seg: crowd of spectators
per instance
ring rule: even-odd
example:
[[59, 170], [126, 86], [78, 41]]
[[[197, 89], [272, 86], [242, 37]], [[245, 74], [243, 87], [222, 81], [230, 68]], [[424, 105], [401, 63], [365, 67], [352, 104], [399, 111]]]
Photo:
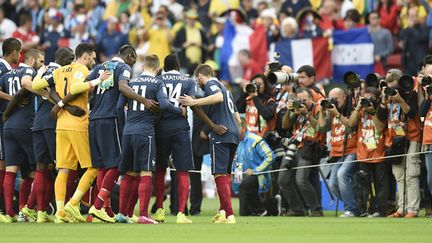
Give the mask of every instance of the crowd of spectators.
[[[44, 50], [46, 63], [53, 61], [55, 51], [62, 46], [73, 47], [82, 42], [91, 42], [96, 44], [99, 62], [103, 62], [113, 57], [121, 46], [128, 43], [135, 47], [137, 52], [137, 62], [133, 69], [134, 75], [141, 73], [142, 61], [146, 55], [155, 54], [162, 60], [172, 52], [180, 57], [182, 72], [192, 74], [197, 64], [208, 63], [217, 70], [220, 65], [220, 55], [224, 40], [224, 28], [227, 10], [237, 9], [246, 25], [253, 29], [260, 25], [265, 29], [268, 51], [272, 44], [280, 40], [322, 37], [331, 37], [333, 31], [367, 27], [373, 40], [375, 70], [386, 75], [382, 80], [389, 88], [398, 88], [402, 93], [394, 99], [382, 94], [385, 88], [363, 83], [364, 88], [354, 94], [341, 89], [333, 89], [328, 95], [335, 102], [331, 108], [322, 108], [319, 103], [326, 98], [325, 90], [317, 84], [315, 68], [307, 65], [295, 70], [297, 83], [273, 87], [268, 80], [268, 66], [260, 66], [249, 50], [239, 50], [236, 57], [242, 69], [238, 77], [233, 77], [238, 83], [236, 107], [240, 113], [244, 113], [245, 123], [242, 128], [243, 147], [247, 147], [257, 139], [255, 135], [265, 138], [278, 159], [275, 147], [268, 139], [269, 132], [278, 131], [276, 136], [299, 139], [294, 166], [285, 159], [266, 164], [266, 169], [316, 165], [324, 155], [325, 133], [330, 130], [331, 138], [339, 134], [334, 126], [343, 126], [343, 134], [333, 145], [338, 144], [340, 151], [332, 150], [331, 156], [341, 162], [356, 159], [372, 159], [371, 163], [362, 163], [357, 167], [345, 165], [333, 167], [330, 174], [330, 191], [344, 202], [346, 217], [368, 215], [373, 217], [386, 216], [399, 217], [403, 216], [416, 217], [420, 209], [419, 158], [408, 157], [403, 164], [390, 164], [373, 159], [387, 154], [397, 136], [386, 130], [387, 125], [394, 130], [411, 128], [397, 127], [393, 117], [393, 108], [398, 107], [396, 121], [407, 123], [412, 120], [420, 131], [418, 108], [429, 97], [417, 100], [410, 112], [406, 107], [413, 98], [413, 91], [424, 94], [420, 84], [422, 79], [417, 79], [416, 85], [407, 89], [403, 86], [411, 81], [400, 81], [403, 73], [394, 68], [387, 72], [390, 67], [398, 66], [407, 75], [430, 75], [432, 59], [423, 57], [430, 51], [432, 36], [432, 12], [428, 1], [418, 0], [382, 0], [378, 1], [348, 0], [260, 0], [200, 0], [194, 1], [152, 0], [0, 0], [0, 40], [14, 36], [23, 42], [23, 55], [30, 47]], [[243, 201], [241, 214], [263, 215], [276, 214], [261, 204], [265, 198], [284, 200], [285, 214], [289, 216], [323, 216], [321, 200], [320, 170], [315, 168], [304, 168], [297, 170], [288, 170], [271, 177], [245, 177], [240, 189], [241, 198], [250, 202]], [[419, 152], [420, 136], [415, 135], [405, 144], [406, 152]], [[252, 155], [256, 162], [248, 165], [260, 167], [259, 159], [266, 161], [274, 158], [260, 158], [267, 146], [263, 146]], [[400, 196], [396, 199], [396, 183], [400, 192], [407, 190], [406, 198]], [[294, 71], [288, 66], [282, 66], [280, 70], [288, 75]], [[253, 83], [256, 90], [247, 91], [247, 85]], [[371, 101], [371, 105], [361, 105], [361, 100]], [[393, 56], [400, 57], [400, 62], [389, 59]], [[366, 203], [372, 194], [374, 201]], [[358, 196], [354, 186], [359, 186]]]
[[[241, 13], [246, 16], [245, 23], [254, 29], [259, 23], [265, 26], [268, 49], [272, 43], [285, 39], [311, 38], [324, 36], [329, 37], [334, 30], [344, 30], [358, 27], [369, 26], [375, 48], [374, 57], [381, 70], [387, 69], [388, 59], [392, 54], [399, 54], [396, 59], [391, 61], [391, 65], [401, 65], [407, 73], [414, 74], [420, 67], [422, 57], [430, 48], [432, 17], [428, 0], [382, 0], [378, 1], [348, 0], [277, 0], [273, 1], [261, 0], [197, 0], [193, 1], [183, 0], [9, 0], [0, 0], [0, 40], [13, 36], [21, 39], [24, 43], [24, 50], [35, 47], [45, 51], [47, 63], [53, 60], [55, 50], [60, 46], [74, 47], [81, 42], [94, 42], [98, 48], [98, 57], [101, 62], [113, 56], [122, 44], [129, 43], [138, 49], [140, 61], [145, 54], [155, 54], [162, 60], [167, 54], [176, 53], [180, 56], [183, 70], [191, 72], [196, 64], [211, 60], [220, 65], [220, 51], [223, 41], [223, 30], [226, 19], [222, 14], [229, 9], [242, 9]], [[257, 72], [249, 73], [245, 70], [245, 76], [251, 77]], [[398, 61], [401, 55], [402, 62]]]

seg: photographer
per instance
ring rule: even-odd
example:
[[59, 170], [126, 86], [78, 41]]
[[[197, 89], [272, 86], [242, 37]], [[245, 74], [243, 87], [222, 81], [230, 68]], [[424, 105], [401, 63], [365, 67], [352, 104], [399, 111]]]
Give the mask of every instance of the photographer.
[[[357, 140], [357, 133], [348, 126], [348, 120], [351, 108], [347, 101], [347, 95], [343, 89], [335, 88], [329, 92], [329, 100], [321, 100], [321, 110], [319, 114], [318, 125], [320, 131], [324, 134], [327, 130], [331, 131], [330, 143], [331, 149], [329, 156], [329, 161], [336, 162], [352, 161], [356, 160]], [[361, 215], [355, 200], [354, 185], [354, 181], [353, 177], [358, 168], [357, 163], [344, 163], [342, 164], [332, 165], [329, 186], [334, 194], [341, 198], [344, 204], [345, 212], [341, 217], [352, 217]]]
[[237, 161], [235, 170], [235, 176], [233, 184], [233, 191], [239, 191], [239, 196], [240, 216], [263, 216], [267, 214], [267, 212], [260, 198], [260, 194], [269, 191], [271, 183], [271, 178], [270, 174], [253, 175], [254, 173], [266, 171], [270, 169], [275, 157], [268, 144], [259, 136], [248, 131], [246, 122], [243, 118], [240, 131], [240, 139], [241, 141], [237, 149]]
[[252, 132], [262, 137], [267, 131], [271, 131], [275, 129], [276, 120], [275, 109], [275, 101], [272, 95], [271, 87], [269, 81], [268, 83], [267, 77], [262, 74], [259, 74], [252, 77], [251, 82], [245, 88], [245, 92], [242, 94], [240, 96], [236, 103], [237, 108], [240, 113], [245, 113], [245, 117], [247, 125], [248, 131]]
[[[420, 151], [420, 121], [418, 113], [417, 93], [414, 90], [414, 81], [411, 76], [400, 76], [396, 74], [390, 74], [386, 79], [387, 83], [387, 87], [383, 89], [378, 114], [381, 120], [385, 121], [388, 125], [387, 142], [388, 147], [386, 156], [390, 156], [415, 153]], [[392, 170], [397, 182], [399, 195], [398, 204], [398, 211], [388, 217], [404, 217], [408, 218], [417, 217], [420, 201], [419, 181], [421, 162], [419, 155], [408, 155], [405, 157], [398, 157], [387, 160], [392, 163]]]
[[312, 66], [308, 65], [304, 65], [299, 68], [297, 72], [299, 76], [298, 77], [298, 83], [299, 87], [303, 88], [307, 88], [312, 94], [312, 98], [313, 102], [317, 103], [321, 100], [326, 98], [323, 88], [315, 83], [316, 79], [315, 69]]
[[[293, 129], [293, 136], [287, 152], [291, 157], [283, 161], [283, 166], [290, 168], [297, 166], [305, 166], [318, 164], [321, 157], [321, 147], [325, 140], [325, 134], [316, 131], [318, 114], [320, 107], [312, 102], [312, 94], [310, 90], [305, 88], [296, 88], [296, 100], [288, 100], [287, 107], [288, 110], [284, 116], [282, 125], [284, 129]], [[318, 174], [318, 168], [305, 168], [292, 171], [284, 181], [279, 177], [281, 191], [286, 192], [286, 186], [290, 189], [291, 195], [285, 195], [289, 202], [291, 209], [295, 208], [298, 213], [301, 213], [300, 208], [302, 208], [301, 202], [293, 189], [292, 178], [295, 174], [295, 181], [303, 199], [310, 209], [310, 216], [323, 216], [320, 199], [320, 193], [319, 189], [315, 188], [311, 182], [310, 177]], [[296, 152], [296, 147], [299, 150]], [[293, 158], [295, 153], [295, 159]]]
[[[432, 77], [432, 55], [425, 56], [423, 69], [422, 71], [425, 76], [418, 79], [421, 84], [418, 88], [418, 94], [421, 99], [421, 104], [419, 108], [419, 113], [421, 117], [424, 117], [423, 138], [423, 150], [430, 152], [425, 154], [425, 163], [427, 171], [427, 175], [426, 177], [428, 188], [430, 193], [432, 193], [432, 130]], [[426, 92], [423, 92], [425, 88]], [[428, 214], [426, 211], [426, 215]]]
[[[373, 87], [368, 87], [365, 91], [364, 98], [360, 99], [357, 104], [349, 119], [349, 127], [357, 127], [357, 133], [358, 137], [357, 144], [357, 160], [367, 160], [359, 163], [359, 182], [362, 194], [358, 207], [365, 210], [369, 194], [375, 195], [375, 204], [369, 208], [369, 217], [381, 217], [385, 216], [388, 197], [388, 174], [387, 165], [384, 159], [385, 139], [384, 135], [386, 124], [378, 118], [376, 111], [379, 104], [379, 90]], [[370, 187], [373, 181], [374, 190]]]

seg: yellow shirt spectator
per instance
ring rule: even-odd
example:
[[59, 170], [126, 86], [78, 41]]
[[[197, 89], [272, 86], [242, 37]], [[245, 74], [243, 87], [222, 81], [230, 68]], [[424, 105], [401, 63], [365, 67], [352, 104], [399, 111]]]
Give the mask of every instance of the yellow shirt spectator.
[[209, 13], [212, 17], [214, 15], [218, 16], [224, 12], [229, 9], [236, 9], [240, 8], [240, 1], [238, 0], [211, 0], [210, 6], [209, 9]]
[[418, 19], [420, 23], [425, 23], [427, 15], [427, 12], [423, 5], [417, 5], [419, 6], [410, 7], [406, 6], [402, 8], [400, 16], [401, 26], [402, 29], [404, 29], [408, 27], [408, 13], [409, 9], [413, 8], [417, 8], [417, 13]]
[[168, 55], [170, 54], [170, 40], [169, 31], [166, 27], [162, 28], [158, 27], [152, 27], [148, 32], [149, 48], [148, 55], [153, 54], [158, 56], [159, 60], [163, 63], [164, 58]]

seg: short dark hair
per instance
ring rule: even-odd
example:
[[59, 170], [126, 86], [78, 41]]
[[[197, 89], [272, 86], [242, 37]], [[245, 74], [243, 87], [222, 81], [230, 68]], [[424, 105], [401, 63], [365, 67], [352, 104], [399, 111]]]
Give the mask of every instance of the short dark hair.
[[28, 13], [25, 12], [23, 13], [19, 16], [19, 25], [21, 26], [25, 24], [29, 21], [32, 21], [32, 16]]
[[308, 89], [307, 88], [303, 88], [299, 87], [295, 89], [295, 94], [298, 95], [298, 94], [306, 92], [311, 99], [313, 96], [312, 92]]
[[197, 76], [199, 75], [197, 74], [202, 74], [202, 75], [210, 77], [214, 77], [214, 72], [210, 65], [206, 64], [200, 64], [195, 70], [194, 75]]
[[124, 58], [129, 56], [130, 55], [138, 56], [137, 55], [136, 50], [130, 45], [122, 45], [124, 46], [120, 47], [119, 51], [119, 55]]
[[312, 66], [308, 65], [304, 65], [300, 67], [297, 72], [299, 75], [301, 72], [305, 72], [308, 77], [316, 76], [315, 70]]
[[345, 16], [344, 20], [350, 19], [351, 20], [355, 23], [360, 23], [361, 17], [359, 12], [355, 9], [351, 9], [347, 11]]
[[60, 65], [63, 66], [71, 64], [75, 57], [72, 49], [68, 47], [62, 47], [55, 52], [55, 62]]
[[377, 11], [371, 11], [368, 15], [368, 17], [373, 14], [377, 14], [379, 19], [381, 17], [379, 12]]
[[378, 89], [375, 87], [367, 87], [365, 91], [365, 93], [372, 94], [375, 96], [375, 99], [378, 99], [380, 95], [380, 93], [379, 89]]
[[44, 55], [44, 53], [42, 51], [32, 48], [28, 50], [27, 50], [24, 56], [24, 58], [26, 61], [30, 59], [31, 58], [37, 59], [40, 55]]
[[143, 65], [148, 68], [157, 69], [160, 67], [160, 62], [158, 56], [154, 55], [148, 55], [144, 57]]
[[18, 39], [14, 38], [8, 38], [3, 41], [2, 48], [3, 56], [8, 56], [14, 52], [15, 51], [20, 51], [21, 49], [21, 43]]
[[427, 55], [423, 58], [423, 66], [425, 66], [429, 64], [432, 64], [432, 55], [429, 54]]
[[164, 60], [164, 71], [179, 70], [180, 66], [179, 60], [177, 56], [173, 54], [169, 54], [171, 55], [166, 56]]
[[93, 52], [95, 52], [95, 48], [94, 45], [87, 43], [81, 43], [76, 47], [75, 51], [75, 55], [77, 59], [81, 57], [84, 53], [91, 54]]

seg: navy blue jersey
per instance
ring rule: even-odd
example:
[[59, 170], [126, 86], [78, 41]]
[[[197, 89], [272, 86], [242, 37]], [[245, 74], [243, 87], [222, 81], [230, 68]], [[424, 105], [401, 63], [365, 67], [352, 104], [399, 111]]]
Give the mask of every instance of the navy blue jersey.
[[[148, 99], [151, 99], [159, 102], [159, 105], [162, 110], [179, 114], [183, 111], [181, 109], [171, 104], [167, 99], [167, 94], [166, 89], [162, 81], [145, 73], [133, 79], [129, 82], [129, 86], [138, 94]], [[154, 125], [157, 114], [146, 110], [145, 105], [137, 102], [137, 101], [129, 99], [127, 102], [128, 108], [127, 116], [125, 126], [123, 131], [123, 135], [137, 135], [154, 136]]]
[[131, 77], [131, 69], [128, 65], [124, 63], [122, 59], [118, 58], [113, 58], [112, 60], [99, 65], [95, 67], [87, 78], [87, 80], [92, 80], [97, 78], [106, 70], [113, 70], [113, 76], [107, 80], [97, 86], [92, 103], [92, 109], [90, 115], [90, 120], [105, 118], [113, 118], [117, 117], [116, 111], [116, 107], [118, 99], [120, 93], [118, 84], [120, 80], [124, 80], [129, 81]]
[[[55, 129], [56, 127], [56, 120], [51, 117], [51, 110], [54, 105], [50, 102], [44, 97], [40, 96], [36, 96], [36, 111], [33, 126], [33, 131], [36, 131], [48, 129]], [[42, 74], [42, 78], [52, 75], [53, 71], [59, 67], [61, 66], [56, 63], [51, 62], [47, 67], [47, 69], [43, 75]]]
[[[1, 58], [0, 59], [0, 78], [5, 74], [11, 70], [13, 70], [12, 69], [8, 62], [5, 60]], [[3, 113], [6, 108], [8, 102], [4, 100], [0, 100], [0, 115], [1, 117]]]
[[[17, 106], [4, 125], [4, 129], [31, 129], [33, 124], [34, 116], [34, 95], [28, 91], [27, 98], [29, 103], [23, 106]], [[29, 76], [33, 79], [36, 75], [36, 71], [31, 67], [27, 65], [21, 63], [18, 68], [4, 75], [1, 79], [1, 83], [0, 85], [3, 91], [8, 94], [13, 96], [22, 88], [21, 81], [24, 76]]]
[[[196, 84], [194, 80], [176, 71], [172, 71], [158, 77], [164, 82], [167, 92], [167, 96], [170, 103], [177, 107], [181, 106], [178, 100], [179, 97], [186, 95], [191, 96], [195, 96], [196, 92]], [[163, 112], [162, 116], [157, 128], [157, 133], [156, 133], [158, 137], [169, 136], [173, 135], [177, 133], [190, 130], [189, 124], [187, 118], [179, 114], [175, 114], [168, 112]]]
[[12, 69], [9, 63], [5, 60], [1, 58], [0, 59], [0, 77], [9, 71], [12, 70]]
[[239, 129], [234, 115], [237, 111], [233, 101], [233, 97], [231, 93], [225, 88], [223, 84], [216, 79], [212, 79], [207, 82], [205, 86], [204, 91], [206, 97], [220, 92], [223, 94], [223, 102], [218, 104], [208, 106], [208, 117], [216, 124], [222, 125], [226, 126], [228, 130], [225, 134], [221, 136], [215, 133], [210, 132], [210, 143], [232, 143], [239, 144]]

